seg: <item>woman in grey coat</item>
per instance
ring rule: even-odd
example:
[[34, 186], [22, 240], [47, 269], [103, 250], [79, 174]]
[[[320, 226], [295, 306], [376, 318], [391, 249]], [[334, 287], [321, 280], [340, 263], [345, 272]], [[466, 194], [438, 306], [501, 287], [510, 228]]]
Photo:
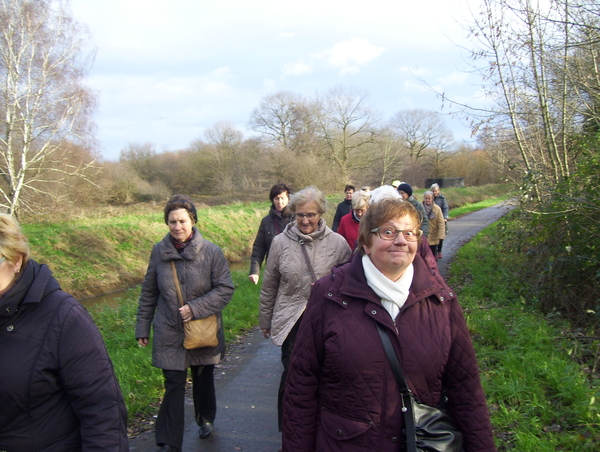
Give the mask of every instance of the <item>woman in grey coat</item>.
[[[196, 227], [197, 215], [195, 206], [189, 199], [180, 195], [175, 195], [167, 203], [164, 209], [164, 217], [170, 232], [152, 250], [148, 268], [142, 287], [137, 316], [136, 335], [139, 345], [148, 346], [151, 326], [153, 322], [153, 345], [152, 362], [154, 366], [162, 369], [165, 379], [165, 395], [159, 411], [155, 429], [156, 443], [165, 451], [177, 452], [181, 450], [184, 430], [184, 403], [187, 368], [191, 366], [196, 421], [200, 427], [200, 437], [205, 438], [211, 435], [216, 411], [216, 398], [214, 384], [214, 366], [220, 362], [225, 346], [221, 312], [231, 299], [234, 289], [226, 259], [218, 246], [204, 239]], [[218, 346], [188, 350], [183, 347], [184, 335], [183, 323], [207, 317], [217, 314], [219, 325]], [[177, 295], [170, 261], [174, 261], [185, 305], [181, 308]]]
[[327, 201], [322, 192], [315, 187], [308, 187], [292, 195], [288, 208], [297, 220], [287, 225], [284, 231], [273, 239], [265, 270], [259, 305], [259, 323], [265, 338], [270, 338], [275, 345], [282, 347], [282, 362], [284, 369], [280, 382], [278, 403], [279, 425], [281, 430], [281, 406], [289, 361], [302, 315], [314, 283], [321, 277], [329, 273], [332, 267], [348, 261], [351, 255], [351, 250], [344, 238], [327, 227], [322, 216], [327, 210]]

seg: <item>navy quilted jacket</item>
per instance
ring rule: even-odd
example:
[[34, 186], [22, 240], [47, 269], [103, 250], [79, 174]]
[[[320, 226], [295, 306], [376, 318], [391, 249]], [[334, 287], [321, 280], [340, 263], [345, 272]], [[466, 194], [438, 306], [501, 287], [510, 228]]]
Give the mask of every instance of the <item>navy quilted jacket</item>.
[[124, 452], [129, 450], [126, 426], [127, 414], [123, 398], [101, 335], [87, 311], [71, 296], [63, 292], [48, 267], [29, 260], [24, 272], [15, 286], [0, 299], [0, 451], [17, 452]]
[[388, 329], [409, 386], [420, 401], [432, 405], [438, 405], [443, 387], [449, 401], [447, 406], [464, 435], [464, 452], [495, 450], [489, 417], [472, 343], [458, 300], [436, 271], [429, 269], [418, 254], [413, 262], [415, 274], [408, 299], [394, 322], [366, 281], [360, 255], [356, 254], [351, 262], [333, 269], [332, 274], [321, 279], [315, 287], [302, 320], [290, 366], [283, 411], [283, 443], [285, 452], [344, 451], [399, 451], [404, 438], [401, 432], [403, 421], [399, 392], [374, 323], [379, 322]]

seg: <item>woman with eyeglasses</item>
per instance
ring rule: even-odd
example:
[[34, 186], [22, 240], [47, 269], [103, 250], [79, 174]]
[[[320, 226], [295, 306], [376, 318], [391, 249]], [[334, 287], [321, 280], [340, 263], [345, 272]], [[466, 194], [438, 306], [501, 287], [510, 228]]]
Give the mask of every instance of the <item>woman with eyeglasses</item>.
[[319, 278], [329, 273], [332, 267], [348, 261], [351, 254], [350, 248], [343, 237], [333, 232], [326, 224], [322, 216], [326, 212], [327, 204], [325, 197], [321, 191], [314, 187], [308, 187], [291, 196], [288, 208], [295, 218], [295, 222], [288, 224], [282, 234], [274, 238], [268, 255], [260, 297], [259, 323], [265, 338], [270, 338], [275, 345], [282, 347], [282, 362], [284, 367], [279, 390], [279, 424], [281, 430], [281, 398], [283, 394], [289, 361], [302, 315], [314, 284]]
[[360, 222], [369, 205], [370, 191], [365, 191], [361, 189], [352, 195], [352, 209], [350, 213], [341, 218], [337, 233], [343, 236], [353, 251], [356, 247]]
[[124, 452], [129, 450], [127, 432], [127, 412], [117, 379], [100, 333], [86, 309], [72, 296], [64, 292], [48, 267], [30, 258], [29, 244], [17, 221], [10, 215], [0, 213], [0, 450], [9, 452], [26, 451], [91, 451]]
[[301, 346], [295, 348], [290, 362], [283, 405], [283, 451], [290, 452], [338, 451], [342, 452], [375, 451], [396, 452], [407, 449], [402, 398], [378, 329], [387, 334], [392, 346], [391, 356], [396, 355], [411, 393], [422, 403], [435, 406], [444, 401], [463, 438], [462, 450], [466, 452], [496, 450], [484, 394], [480, 383], [478, 366], [467, 326], [455, 294], [438, 274], [429, 267], [418, 252], [420, 215], [410, 203], [394, 198], [384, 198], [371, 204], [360, 223], [358, 243], [360, 252], [354, 254], [351, 262], [334, 268], [330, 276], [321, 279], [315, 286], [303, 316], [296, 340]]

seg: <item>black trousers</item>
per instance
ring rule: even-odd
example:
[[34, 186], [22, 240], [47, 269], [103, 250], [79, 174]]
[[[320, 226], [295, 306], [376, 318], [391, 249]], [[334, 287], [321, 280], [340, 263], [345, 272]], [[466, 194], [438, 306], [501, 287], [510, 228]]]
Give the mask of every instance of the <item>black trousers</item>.
[[300, 324], [302, 317], [300, 317], [282, 344], [281, 353], [281, 359], [284, 369], [281, 377], [278, 396], [278, 419], [279, 431], [282, 431], [282, 409], [283, 399], [288, 371], [289, 366], [293, 349]]
[[[182, 445], [185, 425], [184, 412], [185, 390], [187, 375], [187, 371], [163, 370], [165, 391], [164, 397], [160, 407], [155, 427], [155, 438], [158, 446], [169, 445], [181, 449]], [[217, 408], [214, 381], [214, 364], [205, 366], [191, 366], [193, 390], [193, 398], [196, 424], [200, 425], [206, 422], [214, 422]]]
[[437, 257], [438, 252], [439, 248], [437, 244], [436, 245], [432, 245], [430, 244], [429, 246], [432, 253], [434, 257]]

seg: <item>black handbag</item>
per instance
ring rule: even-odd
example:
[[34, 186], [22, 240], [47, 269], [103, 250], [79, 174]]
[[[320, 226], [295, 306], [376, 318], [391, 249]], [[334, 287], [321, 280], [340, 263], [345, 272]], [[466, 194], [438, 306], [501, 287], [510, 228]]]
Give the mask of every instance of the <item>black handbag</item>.
[[445, 396], [440, 406], [434, 407], [418, 402], [413, 395], [408, 387], [402, 372], [400, 364], [388, 334], [378, 322], [376, 322], [377, 329], [400, 391], [402, 400], [402, 408], [405, 422], [406, 444], [405, 451], [410, 452], [462, 452], [462, 434], [455, 425], [452, 419], [443, 406], [445, 402]]

